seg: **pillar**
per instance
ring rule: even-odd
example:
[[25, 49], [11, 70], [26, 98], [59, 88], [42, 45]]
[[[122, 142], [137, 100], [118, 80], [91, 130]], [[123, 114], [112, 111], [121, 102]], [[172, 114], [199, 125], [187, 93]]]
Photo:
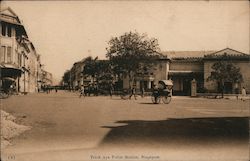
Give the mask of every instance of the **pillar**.
[[197, 83], [195, 79], [194, 78], [191, 82], [191, 97], [193, 97], [197, 96]]

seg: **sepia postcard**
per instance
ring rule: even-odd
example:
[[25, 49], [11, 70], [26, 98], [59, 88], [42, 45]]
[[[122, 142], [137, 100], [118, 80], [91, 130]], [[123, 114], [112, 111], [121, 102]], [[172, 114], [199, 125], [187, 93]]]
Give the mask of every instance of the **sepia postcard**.
[[7, 161], [250, 161], [249, 135], [250, 93], [250, 25], [250, 4], [248, 0], [234, 1], [217, 1], [203, 0], [197, 1], [151, 0], [139, 1], [124, 0], [120, 1], [78, 0], [35, 1], [1, 0], [0, 5], [0, 73], [1, 142], [0, 161]]

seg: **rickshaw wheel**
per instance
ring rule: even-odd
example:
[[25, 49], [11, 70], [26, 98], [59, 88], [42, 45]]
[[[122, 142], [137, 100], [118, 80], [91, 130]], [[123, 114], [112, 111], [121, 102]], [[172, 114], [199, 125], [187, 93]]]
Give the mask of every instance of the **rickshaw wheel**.
[[161, 98], [163, 99], [162, 100], [164, 104], [169, 104], [171, 101], [171, 96], [165, 96]]
[[0, 99], [4, 99], [9, 97], [9, 95], [10, 94], [6, 93], [2, 92], [4, 93], [0, 93]]
[[160, 102], [160, 97], [156, 97], [152, 95], [151, 98], [152, 102], [155, 104], [159, 104]]

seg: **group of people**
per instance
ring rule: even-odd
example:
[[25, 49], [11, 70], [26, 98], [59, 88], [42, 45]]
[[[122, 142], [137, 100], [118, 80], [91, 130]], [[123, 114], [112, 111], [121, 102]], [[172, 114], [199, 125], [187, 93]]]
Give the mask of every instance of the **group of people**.
[[[130, 97], [128, 97], [130, 100], [133, 96], [135, 100], [137, 99], [136, 90], [136, 88], [134, 87], [132, 88], [130, 88], [130, 90], [125, 92], [124, 90], [123, 93], [124, 95], [128, 95]], [[244, 101], [246, 99], [247, 95], [245, 87], [242, 87], [241, 93], [241, 97], [239, 94], [239, 90], [235, 92], [236, 94], [237, 100], [240, 99]], [[112, 98], [112, 97], [114, 93], [114, 87], [111, 83], [109, 86], [109, 94], [111, 98]], [[83, 85], [80, 88], [80, 96], [78, 97], [86, 96], [86, 91]], [[141, 91], [141, 97], [144, 97], [145, 93], [145, 90], [142, 86]], [[57, 90], [56, 91], [57, 93]]]
[[57, 94], [58, 90], [56, 87], [46, 86], [45, 85], [40, 87], [42, 88], [37, 90], [39, 91], [37, 92], [44, 92], [48, 94], [52, 92], [54, 90]]
[[[129, 99], [131, 99], [133, 96], [135, 100], [137, 99], [136, 90], [136, 88], [134, 87], [130, 89], [129, 92], [130, 93], [125, 93], [129, 95]], [[82, 96], [85, 97], [86, 95], [86, 87], [85, 89], [84, 85], [81, 85], [80, 89], [80, 93], [79, 97], [81, 98]], [[111, 98], [112, 98], [112, 97], [114, 94], [114, 88], [113, 84], [110, 84], [109, 87], [109, 94]], [[141, 88], [141, 97], [145, 97], [144, 96], [145, 91], [144, 88]]]
[[85, 85], [81, 85], [80, 89], [79, 87], [80, 94], [80, 98], [81, 96], [85, 96], [89, 95], [90, 97], [90, 94], [95, 94], [93, 95], [97, 96], [99, 91], [98, 89], [98, 86], [96, 85], [91, 85], [86, 88], [86, 87], [83, 86]]

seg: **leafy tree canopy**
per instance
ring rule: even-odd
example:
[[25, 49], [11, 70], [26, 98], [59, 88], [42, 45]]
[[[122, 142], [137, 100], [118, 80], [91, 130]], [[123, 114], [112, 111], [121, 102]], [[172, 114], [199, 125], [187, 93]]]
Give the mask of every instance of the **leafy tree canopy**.
[[110, 60], [113, 65], [115, 70], [117, 71], [121, 71], [126, 74], [129, 74], [130, 79], [131, 78], [133, 74], [143, 70], [148, 67], [161, 55], [159, 52], [160, 50], [158, 42], [158, 40], [154, 38], [148, 38], [146, 34], [142, 34], [142, 35], [136, 32], [129, 32], [124, 34], [119, 37], [113, 37], [108, 43], [109, 47], [107, 48], [107, 52], [106, 57]]
[[65, 72], [62, 79], [63, 82], [69, 84], [70, 80], [70, 70], [69, 70], [65, 71]]
[[226, 82], [230, 82], [235, 83], [244, 81], [242, 75], [240, 71], [240, 68], [235, 66], [230, 60], [222, 60], [213, 64], [212, 69], [211, 75], [208, 77], [207, 81], [216, 81], [220, 84], [221, 88], [220, 91], [223, 99], [224, 95], [224, 83]]
[[208, 77], [208, 81], [212, 80], [215, 81], [222, 83], [227, 82], [242, 82], [243, 80], [242, 73], [241, 75], [240, 68], [232, 64], [232, 62], [228, 61], [220, 61], [215, 63], [214, 63], [212, 67], [212, 71], [210, 76]]
[[97, 73], [97, 68], [96, 70], [97, 66], [96, 64], [98, 57], [94, 58], [93, 59], [90, 55], [89, 57], [85, 58], [84, 63], [83, 61], [84, 65], [83, 74], [90, 76], [95, 77], [95, 76]]
[[84, 65], [83, 74], [89, 76], [91, 76], [97, 80], [97, 81], [105, 79], [111, 80], [112, 78], [112, 72], [110, 64], [111, 63], [107, 60], [98, 60], [98, 57], [94, 58], [90, 57], [87, 57], [84, 61]]

